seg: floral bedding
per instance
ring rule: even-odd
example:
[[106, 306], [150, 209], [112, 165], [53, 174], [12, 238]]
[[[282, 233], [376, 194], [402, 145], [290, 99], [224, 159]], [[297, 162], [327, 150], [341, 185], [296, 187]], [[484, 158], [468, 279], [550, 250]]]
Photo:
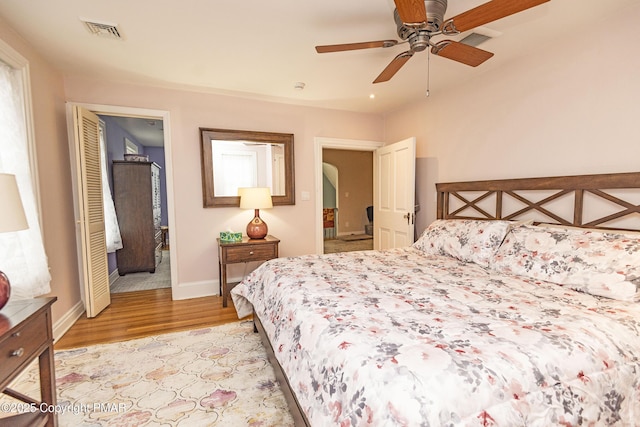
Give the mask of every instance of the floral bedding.
[[368, 251], [274, 259], [260, 266], [231, 292], [239, 317], [245, 317], [255, 308], [297, 398], [312, 426], [625, 426], [640, 425], [640, 308], [637, 303], [597, 297], [552, 283], [504, 274], [447, 256], [428, 254], [416, 247], [380, 251]]
[[566, 286], [589, 294], [627, 301], [640, 301], [640, 235], [626, 234], [574, 229], [557, 229], [524, 225], [513, 229], [506, 237], [495, 253], [490, 266], [493, 269], [510, 275], [514, 274], [547, 281]]

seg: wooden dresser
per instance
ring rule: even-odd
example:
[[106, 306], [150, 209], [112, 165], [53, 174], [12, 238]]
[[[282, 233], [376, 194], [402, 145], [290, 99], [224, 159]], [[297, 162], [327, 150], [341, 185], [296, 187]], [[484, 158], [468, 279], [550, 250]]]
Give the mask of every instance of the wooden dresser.
[[136, 272], [154, 272], [157, 265], [161, 260], [162, 253], [161, 222], [160, 167], [152, 162], [120, 161], [113, 161], [113, 186], [115, 207], [123, 243], [123, 248], [116, 251], [118, 271], [120, 275]]
[[[16, 403], [3, 404], [0, 422], [0, 427], [9, 426], [57, 426], [57, 415], [54, 409], [56, 402], [56, 390], [51, 312], [51, 305], [56, 301], [54, 297], [23, 300], [10, 300], [8, 304], [0, 310], [0, 392], [17, 399]], [[41, 394], [40, 401], [8, 388], [9, 384], [25, 370], [37, 357], [38, 361]], [[12, 418], [5, 418], [9, 414]]]

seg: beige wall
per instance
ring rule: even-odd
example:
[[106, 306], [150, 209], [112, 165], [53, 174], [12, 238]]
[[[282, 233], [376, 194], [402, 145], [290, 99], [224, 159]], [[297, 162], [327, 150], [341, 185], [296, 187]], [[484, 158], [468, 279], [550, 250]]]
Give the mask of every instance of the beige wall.
[[58, 321], [80, 301], [79, 279], [76, 252], [73, 201], [65, 112], [65, 96], [62, 76], [54, 69], [7, 25], [0, 18], [0, 38], [29, 61], [35, 130], [40, 196], [40, 204], [42, 212], [42, 228], [45, 250], [47, 255], [52, 278], [51, 285], [52, 290], [51, 295], [59, 297], [52, 309], [54, 321]]
[[328, 149], [323, 149], [323, 161], [337, 167], [339, 180], [338, 187], [338, 204], [339, 208], [338, 219], [338, 234], [364, 233], [367, 222], [366, 207], [373, 204], [373, 153], [369, 151], [359, 151]]
[[499, 69], [478, 73], [478, 78], [441, 91], [434, 87], [429, 99], [388, 115], [385, 119], [385, 141], [394, 141], [410, 136], [417, 136], [417, 155], [430, 169], [426, 180], [417, 183], [419, 192], [426, 188], [432, 194], [424, 199], [430, 204], [421, 208], [426, 224], [435, 218], [435, 182], [621, 172], [640, 170], [640, 129], [638, 122], [640, 115], [640, 56], [635, 53], [640, 45], [640, 5], [636, 2], [617, 16], [607, 17], [606, 22], [616, 22], [603, 33], [588, 27], [555, 40], [554, 45], [540, 45], [535, 52], [523, 52], [523, 56]]

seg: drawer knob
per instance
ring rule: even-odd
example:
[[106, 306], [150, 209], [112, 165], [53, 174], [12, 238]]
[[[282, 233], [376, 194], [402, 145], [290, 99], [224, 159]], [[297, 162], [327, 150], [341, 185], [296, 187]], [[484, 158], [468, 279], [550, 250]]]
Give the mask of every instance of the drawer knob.
[[24, 348], [20, 348], [18, 349], [13, 351], [11, 354], [12, 357], [22, 357], [24, 354]]
[[14, 337], [19, 337], [21, 336], [21, 332], [19, 331], [14, 333], [11, 335]]
[[249, 254], [250, 255], [254, 255], [254, 251], [250, 251]]

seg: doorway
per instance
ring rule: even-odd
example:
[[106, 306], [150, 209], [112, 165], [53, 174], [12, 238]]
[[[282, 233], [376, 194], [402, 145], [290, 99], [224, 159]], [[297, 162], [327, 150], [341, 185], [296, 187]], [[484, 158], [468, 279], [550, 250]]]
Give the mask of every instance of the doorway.
[[366, 211], [373, 205], [373, 151], [324, 148], [323, 153], [323, 203], [324, 253], [331, 253], [373, 249], [373, 230]]
[[[323, 150], [328, 149], [367, 152], [373, 152], [384, 145], [382, 142], [318, 137], [315, 140], [315, 154], [316, 198], [316, 216], [315, 220], [316, 228], [316, 253], [321, 254], [325, 252], [324, 228], [323, 213], [323, 200], [324, 196], [323, 185]], [[373, 183], [373, 172], [370, 177], [362, 179], [370, 179]], [[340, 211], [337, 215], [338, 222], [340, 219]], [[363, 210], [362, 215], [366, 215], [366, 210]]]
[[[155, 251], [155, 269], [152, 274], [147, 271], [135, 271], [122, 275], [118, 268], [118, 257], [122, 258], [132, 255], [131, 251], [114, 250], [107, 245], [110, 294], [167, 288], [171, 288], [170, 248], [168, 237], [168, 229], [165, 155], [163, 130], [165, 125], [161, 119], [98, 114], [105, 128], [104, 132], [106, 159], [106, 188], [111, 189], [111, 199], [115, 202], [113, 168], [113, 162], [125, 160], [129, 156], [139, 156], [153, 163], [153, 169], [157, 171], [158, 199], [157, 214], [145, 221], [149, 223], [154, 222], [157, 240]], [[124, 241], [139, 240], [138, 227], [129, 226]], [[153, 246], [148, 247], [149, 256], [153, 256]], [[134, 246], [144, 249], [137, 241]], [[126, 180], [130, 180], [132, 175], [126, 174]], [[123, 226], [122, 218], [117, 221]]]
[[[74, 103], [68, 103], [67, 108], [69, 128], [69, 134], [74, 135], [76, 131], [72, 111], [76, 108], [81, 108], [97, 115], [141, 118], [147, 120], [154, 120], [162, 123], [161, 133], [164, 144], [164, 169], [166, 180], [166, 215], [168, 226], [166, 235], [171, 248], [168, 258], [171, 268], [169, 273], [172, 292], [175, 296], [175, 287], [177, 283], [178, 272], [176, 258], [177, 244], [173, 235], [175, 228], [172, 166], [170, 120], [169, 112], [167, 111], [107, 105]], [[90, 293], [85, 292], [92, 283], [86, 279], [88, 271], [92, 268], [83, 257], [84, 240], [79, 235], [78, 244], [81, 294], [85, 309], [91, 305]], [[80, 210], [78, 196], [83, 190], [84, 185], [78, 177], [79, 168], [77, 160], [76, 146], [77, 142], [74, 138], [70, 138], [71, 167], [73, 172], [74, 200], [76, 207], [76, 216]], [[98, 315], [92, 309], [91, 317]], [[78, 222], [83, 221], [82, 217], [77, 218]], [[105, 268], [103, 275], [108, 276]], [[128, 144], [124, 140], [123, 145]]]
[[387, 249], [406, 246], [414, 242], [415, 214], [415, 158], [416, 138], [412, 137], [385, 146], [383, 142], [351, 140], [345, 140], [317, 137], [315, 141], [316, 215], [316, 254], [323, 254], [323, 245], [322, 200], [323, 195], [322, 186], [322, 149], [327, 148], [349, 149], [367, 151], [375, 151], [373, 181], [374, 179], [374, 192], [373, 215], [375, 219], [375, 226], [373, 227], [374, 249]]

